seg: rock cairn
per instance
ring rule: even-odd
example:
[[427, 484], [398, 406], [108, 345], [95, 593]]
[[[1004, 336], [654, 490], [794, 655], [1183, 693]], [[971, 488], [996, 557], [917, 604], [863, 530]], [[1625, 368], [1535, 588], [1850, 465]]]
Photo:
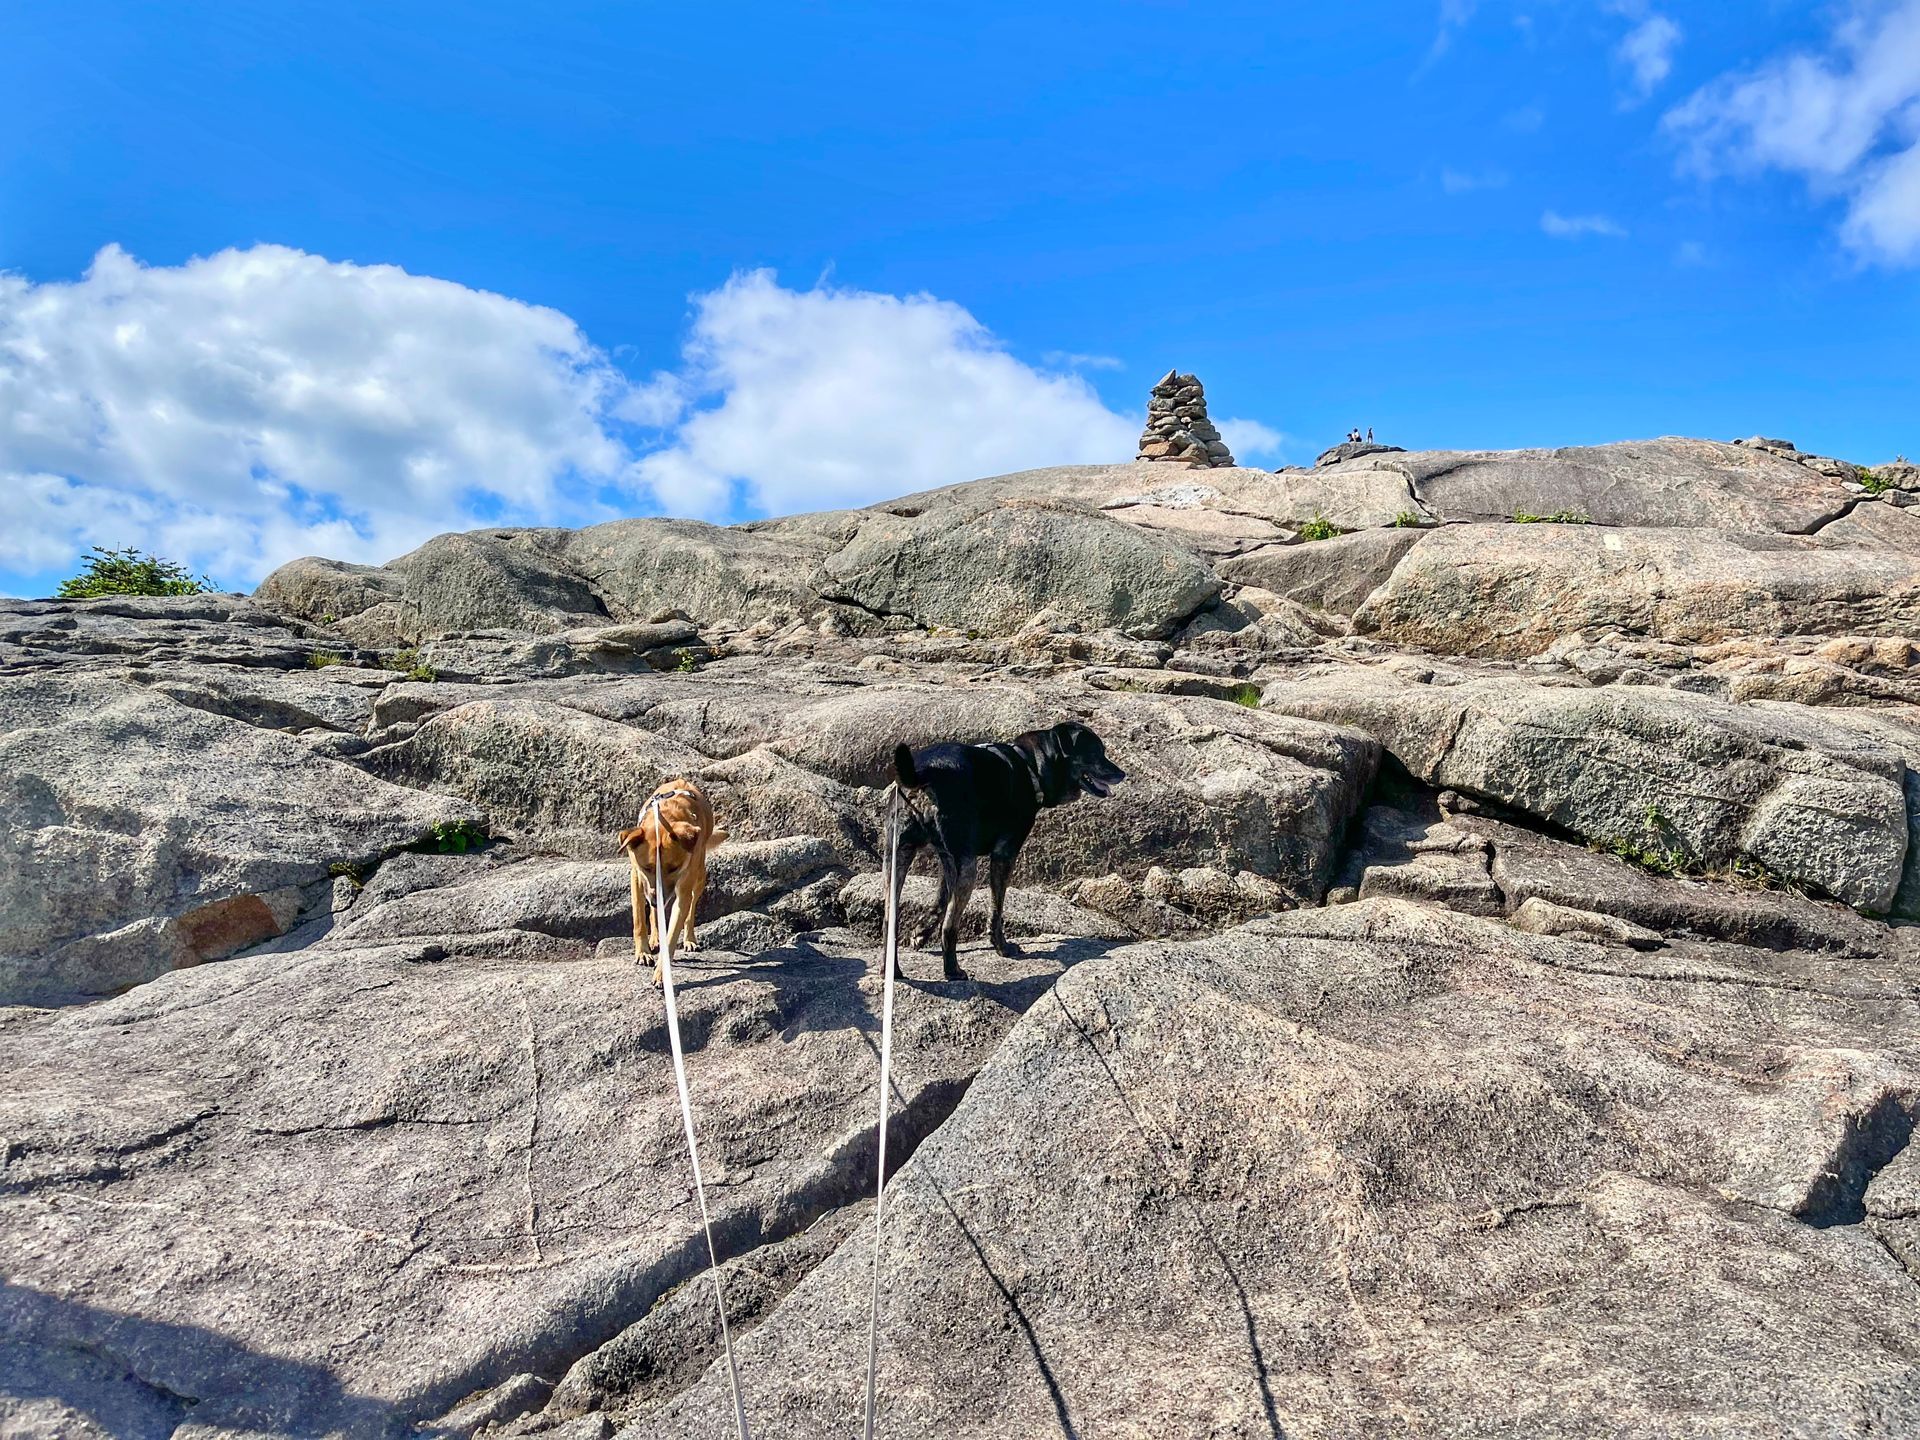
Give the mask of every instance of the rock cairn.
[[1146, 425], [1136, 459], [1182, 463], [1193, 467], [1225, 467], [1236, 463], [1223, 439], [1208, 417], [1203, 388], [1196, 376], [1171, 370], [1152, 388]]

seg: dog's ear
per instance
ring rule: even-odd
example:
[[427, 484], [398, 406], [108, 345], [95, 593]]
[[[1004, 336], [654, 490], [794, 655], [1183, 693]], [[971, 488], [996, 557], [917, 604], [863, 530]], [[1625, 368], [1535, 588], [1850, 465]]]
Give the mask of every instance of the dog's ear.
[[617, 849], [625, 851], [630, 849], [644, 838], [644, 832], [639, 826], [620, 830]]
[[1040, 780], [1043, 791], [1049, 794], [1053, 793], [1061, 766], [1066, 758], [1066, 752], [1061, 742], [1058, 726], [1033, 733], [1030, 746], [1034, 759], [1035, 771]]

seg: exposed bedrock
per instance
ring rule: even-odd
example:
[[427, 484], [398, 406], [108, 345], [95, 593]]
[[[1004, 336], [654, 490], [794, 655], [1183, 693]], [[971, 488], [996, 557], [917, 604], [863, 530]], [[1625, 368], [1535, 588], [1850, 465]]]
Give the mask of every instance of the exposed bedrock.
[[[1920, 926], [1920, 809], [1920, 479], [1754, 442], [1659, 441], [1537, 452], [1361, 452], [1278, 474], [1227, 464], [1200, 461], [1048, 467], [844, 510], [727, 527], [665, 519], [441, 536], [383, 567], [299, 559], [247, 596], [0, 605], [0, 1434], [77, 1437], [721, 1436], [731, 1423], [658, 995], [633, 957], [628, 872], [612, 837], [663, 779], [695, 778], [725, 826], [679, 998], [716, 1238], [755, 1431], [809, 1437], [857, 1426], [871, 1262], [882, 828], [895, 744], [997, 741], [1071, 717], [1093, 726], [1129, 779], [1038, 817], [1006, 903], [1018, 960], [987, 947], [984, 885], [963, 923], [964, 983], [909, 948], [899, 995], [880, 1343], [883, 1434], [1311, 1437], [1920, 1433]], [[926, 861], [906, 889], [910, 933], [937, 891]]]

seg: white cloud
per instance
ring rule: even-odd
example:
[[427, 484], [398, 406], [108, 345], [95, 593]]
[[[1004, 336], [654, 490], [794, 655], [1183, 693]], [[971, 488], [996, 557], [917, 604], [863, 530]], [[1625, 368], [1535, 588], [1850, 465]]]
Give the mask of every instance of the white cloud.
[[[900, 297], [841, 288], [783, 289], [769, 272], [746, 273], [699, 297], [680, 365], [634, 382], [563, 313], [385, 266], [357, 266], [274, 246], [228, 251], [173, 267], [144, 265], [110, 245], [74, 283], [39, 283], [0, 273], [0, 571], [29, 574], [75, 566], [88, 544], [140, 545], [231, 586], [251, 585], [276, 564], [303, 553], [384, 562], [442, 531], [492, 524], [581, 523], [651, 507], [718, 518], [865, 503], [948, 482], [1052, 463], [1130, 459], [1141, 421], [1108, 409], [1079, 370], [1117, 366], [1109, 357], [1058, 353], [1041, 369], [1016, 359], [963, 307], [925, 295]], [[1255, 424], [1239, 443], [1255, 454], [1278, 439]]]
[[1245, 419], [1228, 419], [1217, 422], [1217, 427], [1236, 461], [1244, 465], [1250, 458], [1280, 458], [1286, 441], [1285, 435], [1257, 420]]
[[1042, 363], [1050, 368], [1072, 370], [1092, 369], [1099, 370], [1120, 370], [1125, 368], [1125, 363], [1117, 357], [1100, 354], [1087, 354], [1055, 350], [1046, 352], [1042, 357]]
[[1554, 238], [1580, 238], [1590, 236], [1624, 238], [1628, 233], [1620, 224], [1604, 214], [1566, 216], [1550, 209], [1542, 213], [1540, 227], [1544, 233]]
[[1628, 69], [1631, 85], [1631, 97], [1635, 102], [1645, 100], [1672, 72], [1674, 55], [1683, 37], [1682, 29], [1669, 17], [1656, 13], [1650, 13], [1636, 23], [1619, 44], [1615, 54]]
[[1890, 263], [1920, 262], [1920, 0], [1899, 0], [1895, 3], [1857, 3], [1838, 24], [1823, 55], [1794, 50], [1752, 70], [1720, 76], [1667, 114], [1664, 127], [1682, 146], [1681, 167], [1705, 178], [1774, 170], [1801, 176], [1817, 198], [1845, 197], [1849, 210], [1840, 230], [1843, 241], [1864, 256]]
[[1712, 264], [1712, 258], [1705, 245], [1698, 241], [1689, 240], [1681, 242], [1676, 248], [1673, 256], [1675, 265], [1687, 268], [1703, 267]]
[[109, 245], [77, 282], [39, 284], [0, 274], [0, 567], [34, 571], [71, 561], [88, 543], [139, 544], [206, 570], [225, 585], [249, 583], [283, 559], [316, 551], [355, 559], [387, 559], [435, 532], [501, 518], [539, 520], [573, 513], [581, 480], [616, 480], [631, 458], [607, 421], [627, 382], [565, 314], [387, 266], [346, 265], [275, 245], [227, 251], [172, 267], [149, 267]]
[[636, 471], [665, 508], [678, 513], [723, 514], [738, 500], [766, 514], [850, 506], [962, 480], [1046, 464], [1127, 460], [1133, 455], [1140, 422], [1108, 410], [1084, 378], [1035, 370], [1010, 354], [964, 307], [923, 294], [903, 297], [820, 285], [809, 291], [788, 290], [765, 270], [738, 274], [717, 290], [694, 297], [695, 318], [676, 383], [687, 407], [668, 446], [642, 458]]
[[1509, 176], [1504, 172], [1496, 169], [1475, 173], [1455, 170], [1449, 167], [1441, 171], [1441, 185], [1444, 192], [1451, 195], [1465, 194], [1481, 190], [1502, 188], [1509, 183]]

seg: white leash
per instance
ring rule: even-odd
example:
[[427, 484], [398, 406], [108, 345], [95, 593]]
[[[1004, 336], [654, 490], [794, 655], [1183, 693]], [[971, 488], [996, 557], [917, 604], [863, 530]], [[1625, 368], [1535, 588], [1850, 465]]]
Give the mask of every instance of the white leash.
[[882, 1225], [886, 1176], [887, 1135], [890, 1106], [891, 1043], [898, 943], [897, 880], [901, 798], [896, 787], [889, 809], [889, 850], [884, 874], [886, 915], [883, 960], [883, 1003], [879, 1100], [873, 1266], [865, 1405], [865, 1440], [874, 1440], [876, 1415], [877, 1334], [882, 1284]]
[[[751, 1440], [731, 1341], [723, 1290], [695, 1134], [679, 1025], [672, 970], [673, 940], [668, 925], [668, 911], [661, 857], [661, 845], [655, 840], [655, 907], [666, 1019], [680, 1107], [699, 1209], [710, 1257], [710, 1267], [740, 1440]], [[660, 796], [649, 804], [662, 831], [666, 823], [659, 813]]]

